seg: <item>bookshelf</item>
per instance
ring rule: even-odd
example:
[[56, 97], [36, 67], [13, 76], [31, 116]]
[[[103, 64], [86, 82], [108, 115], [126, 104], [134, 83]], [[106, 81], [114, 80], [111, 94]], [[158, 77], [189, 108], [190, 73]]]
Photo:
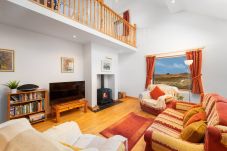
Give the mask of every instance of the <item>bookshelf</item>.
[[17, 91], [17, 93], [9, 93], [8, 96], [8, 118], [9, 120], [13, 119], [22, 118], [27, 118], [33, 124], [38, 122], [45, 121], [46, 117], [46, 104], [48, 95], [46, 90], [43, 90], [39, 89], [41, 90], [31, 91], [25, 91], [27, 92], [21, 91]]

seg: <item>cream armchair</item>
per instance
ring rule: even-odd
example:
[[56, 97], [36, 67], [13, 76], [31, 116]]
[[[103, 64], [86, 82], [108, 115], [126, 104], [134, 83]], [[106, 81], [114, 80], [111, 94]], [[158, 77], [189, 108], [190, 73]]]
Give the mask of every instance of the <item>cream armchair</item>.
[[[176, 98], [179, 93], [179, 91], [177, 87], [170, 86], [162, 84], [156, 84], [158, 85], [152, 84], [150, 85], [149, 85], [146, 91], [142, 92], [139, 96], [140, 101], [141, 109], [152, 114], [157, 115], [161, 113], [167, 106], [172, 106], [174, 102], [171, 101], [176, 100]], [[151, 98], [150, 93], [157, 85], [161, 90], [165, 92], [165, 95], [159, 97], [158, 100], [155, 100]]]

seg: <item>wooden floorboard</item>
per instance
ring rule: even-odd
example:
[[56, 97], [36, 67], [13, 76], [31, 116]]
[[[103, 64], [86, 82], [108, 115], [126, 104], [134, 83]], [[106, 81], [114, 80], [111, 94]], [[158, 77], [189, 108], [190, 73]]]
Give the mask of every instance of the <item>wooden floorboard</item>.
[[[121, 100], [124, 102], [106, 109], [99, 112], [95, 113], [89, 110], [88, 111], [87, 113], [84, 113], [82, 109], [71, 110], [61, 114], [61, 120], [59, 123], [55, 123], [54, 119], [50, 119], [44, 122], [43, 122], [33, 125], [36, 129], [40, 131], [44, 131], [53, 126], [68, 121], [76, 121], [79, 125], [81, 129], [82, 132], [85, 133], [93, 134], [101, 136], [99, 133], [100, 132], [104, 129], [121, 119], [124, 116], [130, 113], [130, 112], [134, 112], [138, 114], [139, 115], [146, 117], [153, 117], [154, 119], [154, 116], [148, 113], [141, 111], [139, 103], [140, 102], [136, 99], [130, 98], [126, 98]], [[134, 147], [132, 151], [144, 151], [145, 145], [145, 143], [142, 136], [141, 138], [138, 142]]]

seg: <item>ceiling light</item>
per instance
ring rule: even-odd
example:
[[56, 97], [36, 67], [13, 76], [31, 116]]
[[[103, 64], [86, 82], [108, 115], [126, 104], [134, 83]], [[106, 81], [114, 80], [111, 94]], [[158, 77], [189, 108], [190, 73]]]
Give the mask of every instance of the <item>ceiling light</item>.
[[170, 2], [173, 4], [177, 3], [176, 2], [176, 0], [171, 0]]
[[76, 38], [78, 37], [75, 35], [73, 35], [74, 40]]

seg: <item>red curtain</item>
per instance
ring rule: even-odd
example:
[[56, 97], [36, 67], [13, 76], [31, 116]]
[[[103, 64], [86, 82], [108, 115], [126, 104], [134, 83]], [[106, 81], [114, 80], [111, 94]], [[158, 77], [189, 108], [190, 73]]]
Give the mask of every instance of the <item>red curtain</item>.
[[204, 93], [202, 81], [202, 72], [201, 74], [202, 66], [202, 50], [201, 49], [194, 51], [186, 52], [186, 58], [189, 60], [193, 60], [192, 66], [191, 64], [190, 67], [189, 66], [191, 72], [192, 80], [192, 93], [199, 94]]
[[[129, 26], [128, 25], [124, 23], [123, 27], [124, 29], [123, 30], [123, 34], [124, 36], [128, 36], [129, 34]], [[123, 15], [123, 19], [124, 19], [128, 22], [130, 22], [130, 18], [129, 11], [128, 10], [124, 12]]]
[[147, 71], [146, 78], [146, 82], [145, 87], [147, 90], [148, 85], [151, 84], [151, 81], [153, 77], [154, 68], [155, 62], [155, 56], [150, 56], [152, 57], [146, 57]]

